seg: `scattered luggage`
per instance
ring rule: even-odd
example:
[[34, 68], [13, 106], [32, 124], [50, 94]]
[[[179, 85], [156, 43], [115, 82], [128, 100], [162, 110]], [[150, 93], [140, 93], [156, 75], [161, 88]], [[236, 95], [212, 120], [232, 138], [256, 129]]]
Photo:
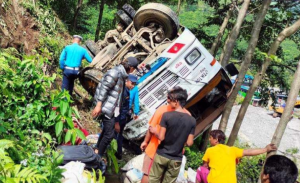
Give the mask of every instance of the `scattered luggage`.
[[96, 169], [94, 170], [100, 169], [104, 175], [106, 167], [105, 163], [99, 155], [95, 153], [93, 148], [89, 146], [85, 145], [79, 145], [77, 146], [59, 146], [58, 149], [62, 150], [62, 154], [64, 154], [63, 160], [64, 160], [62, 164], [64, 165], [72, 161], [79, 161], [85, 164], [85, 168], [90, 170], [92, 169]]

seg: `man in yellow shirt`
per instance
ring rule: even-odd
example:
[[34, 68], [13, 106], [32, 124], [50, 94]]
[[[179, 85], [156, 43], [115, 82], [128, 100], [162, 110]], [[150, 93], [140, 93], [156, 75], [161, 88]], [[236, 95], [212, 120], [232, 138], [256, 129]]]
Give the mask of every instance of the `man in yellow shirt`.
[[237, 183], [236, 172], [236, 159], [240, 158], [244, 156], [253, 156], [257, 155], [276, 150], [276, 145], [272, 144], [267, 145], [265, 148], [255, 149], [247, 149], [243, 150], [236, 147], [232, 147], [224, 145], [225, 141], [225, 134], [220, 130], [211, 130], [209, 140], [212, 147], [208, 148], [205, 153], [203, 157], [203, 162], [204, 162], [203, 166], [210, 167], [210, 172], [207, 178], [208, 183]]

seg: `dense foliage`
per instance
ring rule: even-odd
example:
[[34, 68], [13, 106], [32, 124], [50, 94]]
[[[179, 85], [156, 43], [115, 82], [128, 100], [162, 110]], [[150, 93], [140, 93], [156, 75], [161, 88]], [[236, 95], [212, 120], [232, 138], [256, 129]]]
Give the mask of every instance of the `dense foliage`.
[[61, 92], [53, 89], [53, 85], [56, 78], [56, 74], [52, 74], [58, 62], [58, 58], [64, 42], [59, 34], [66, 30], [59, 24], [52, 9], [45, 5], [24, 0], [20, 2], [35, 19], [41, 35], [39, 38], [40, 47], [36, 50], [32, 50], [32, 55], [23, 55], [23, 53], [11, 48], [0, 51], [0, 100], [1, 104], [0, 109], [0, 160], [0, 182], [51, 182], [56, 183], [61, 181], [63, 171], [57, 167], [63, 161], [63, 156], [56, 152], [55, 148], [59, 143], [71, 141], [73, 144], [77, 137], [85, 138], [82, 132], [78, 129], [74, 129], [72, 116], [79, 117], [77, 112], [74, 108], [70, 107], [70, 95], [66, 92]]
[[[55, 147], [58, 143], [71, 141], [74, 143], [77, 136], [85, 138], [81, 131], [74, 129], [72, 118], [72, 113], [77, 114], [79, 113], [69, 106], [70, 98], [67, 92], [59, 92], [51, 89], [51, 85], [57, 75], [50, 76], [44, 74], [42, 68], [46, 64], [47, 59], [38, 54], [31, 56], [12, 55], [11, 50], [0, 52], [0, 76], [1, 84], [0, 101], [2, 105], [0, 107], [0, 138], [8, 140], [2, 140], [3, 145], [1, 150], [3, 161], [0, 161], [2, 171], [0, 179], [3, 182], [16, 182], [25, 180], [28, 182], [35, 180], [38, 182], [57, 182], [61, 177], [62, 170], [57, 167], [62, 161], [62, 155], [55, 151]], [[66, 134], [63, 129], [69, 129]]]

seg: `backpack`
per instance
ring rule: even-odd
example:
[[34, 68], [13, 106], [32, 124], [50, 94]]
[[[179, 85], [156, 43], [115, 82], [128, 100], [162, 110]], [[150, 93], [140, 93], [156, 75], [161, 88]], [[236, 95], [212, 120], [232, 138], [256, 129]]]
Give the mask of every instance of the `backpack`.
[[64, 155], [62, 164], [64, 165], [72, 161], [79, 161], [85, 164], [86, 165], [85, 168], [90, 170], [92, 169], [96, 169], [94, 170], [100, 169], [102, 172], [104, 174], [106, 167], [105, 163], [102, 160], [101, 156], [95, 153], [92, 147], [85, 145], [78, 145], [74, 146], [58, 146], [58, 149], [60, 149]]

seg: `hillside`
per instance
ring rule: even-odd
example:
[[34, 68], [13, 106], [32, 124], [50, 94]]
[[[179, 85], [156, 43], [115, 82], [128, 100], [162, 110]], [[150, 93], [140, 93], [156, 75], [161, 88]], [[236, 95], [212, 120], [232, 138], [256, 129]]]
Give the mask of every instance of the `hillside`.
[[16, 48], [18, 50], [23, 51], [26, 53], [30, 53], [32, 49], [35, 49], [39, 44], [39, 39], [40, 34], [37, 23], [31, 15], [24, 8], [19, 5], [17, 0], [8, 1], [0, 0], [1, 8], [0, 14], [1, 20], [0, 25], [1, 23], [0, 30], [1, 35], [0, 42], [1, 48], [5, 48], [12, 47]]

